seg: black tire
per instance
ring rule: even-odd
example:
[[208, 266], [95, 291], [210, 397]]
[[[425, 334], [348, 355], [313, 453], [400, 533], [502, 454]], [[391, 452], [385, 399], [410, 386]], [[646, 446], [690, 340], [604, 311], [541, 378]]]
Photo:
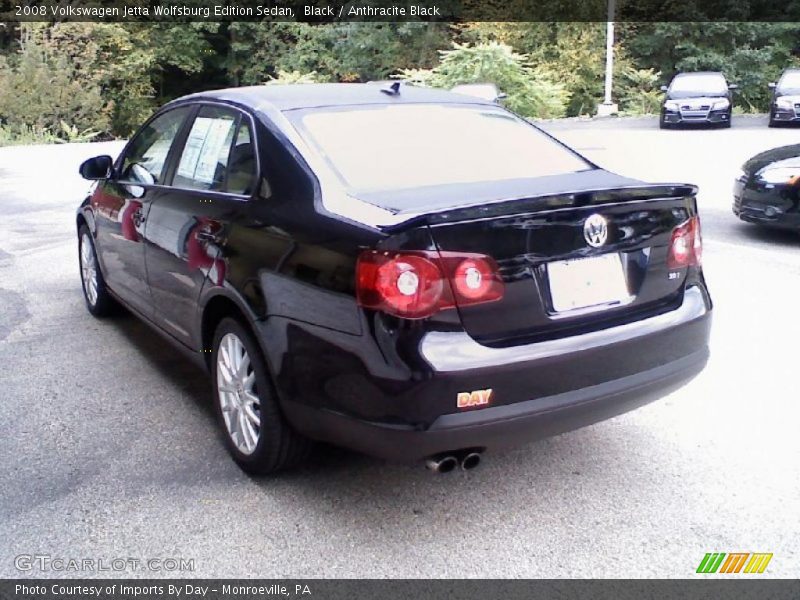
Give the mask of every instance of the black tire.
[[[110, 295], [99, 265], [92, 235], [87, 226], [84, 224], [79, 227], [78, 234], [79, 272], [81, 276], [83, 294], [88, 311], [94, 316], [100, 318], [109, 316], [115, 313], [118, 307], [117, 301]], [[90, 284], [91, 279], [84, 267], [89, 255], [84, 255], [84, 244], [88, 245], [86, 252], [90, 254], [94, 273], [94, 286]], [[90, 289], [94, 287], [94, 294]]]
[[[280, 409], [267, 367], [259, 346], [249, 329], [234, 318], [224, 318], [219, 324], [214, 335], [211, 366], [215, 409], [230, 454], [243, 470], [253, 475], [262, 475], [293, 467], [307, 458], [312, 446], [311, 441], [296, 432], [286, 420]], [[250, 408], [258, 417], [257, 441], [254, 448], [248, 452], [240, 448], [247, 440], [244, 431], [249, 426], [236, 418], [240, 412], [244, 413], [243, 419], [247, 420], [247, 411], [235, 409], [223, 410], [223, 403], [227, 402], [228, 408], [238, 398], [240, 402], [244, 401], [247, 384], [238, 386], [239, 392], [233, 393], [220, 391], [220, 382], [226, 388], [224, 369], [219, 360], [220, 353], [229, 353], [231, 340], [230, 335], [241, 343], [249, 360], [245, 380], [253, 376], [251, 392], [259, 402]], [[239, 441], [226, 420], [226, 413], [229, 420], [237, 422], [233, 427], [239, 431]], [[250, 420], [251, 432], [256, 425]], [[223, 342], [227, 346], [223, 352]]]
[[662, 129], [669, 129], [670, 127], [670, 125], [665, 122], [663, 118], [662, 118], [660, 119], [659, 120], [659, 128]]

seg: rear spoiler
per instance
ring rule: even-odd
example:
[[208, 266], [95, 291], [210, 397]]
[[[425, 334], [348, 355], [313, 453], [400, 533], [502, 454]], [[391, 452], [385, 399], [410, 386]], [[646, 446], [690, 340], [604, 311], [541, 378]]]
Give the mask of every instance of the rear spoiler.
[[379, 226], [382, 231], [391, 233], [423, 222], [430, 225], [458, 221], [489, 218], [521, 212], [531, 212], [606, 204], [620, 202], [692, 197], [696, 196], [698, 189], [696, 185], [681, 183], [667, 183], [624, 186], [562, 192], [551, 194], [500, 199], [486, 203], [465, 204], [422, 211], [401, 211], [394, 214], [391, 223]]

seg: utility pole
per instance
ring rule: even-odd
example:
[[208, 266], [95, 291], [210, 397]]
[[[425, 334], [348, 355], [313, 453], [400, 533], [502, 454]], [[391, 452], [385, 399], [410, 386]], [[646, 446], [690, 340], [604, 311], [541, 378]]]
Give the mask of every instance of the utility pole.
[[618, 113], [618, 105], [612, 102], [613, 64], [614, 35], [615, 27], [614, 23], [615, 15], [615, 0], [608, 0], [608, 8], [606, 28], [606, 56], [605, 75], [604, 100], [602, 104], [598, 105], [597, 112], [598, 116], [609, 116]]

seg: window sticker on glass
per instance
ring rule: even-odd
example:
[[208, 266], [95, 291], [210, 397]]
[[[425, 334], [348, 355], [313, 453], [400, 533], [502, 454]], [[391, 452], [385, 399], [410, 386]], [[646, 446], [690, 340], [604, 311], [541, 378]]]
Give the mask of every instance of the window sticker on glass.
[[235, 120], [231, 118], [219, 118], [197, 117], [188, 136], [185, 146], [177, 171], [177, 184], [200, 189], [217, 189], [222, 182], [234, 131]]

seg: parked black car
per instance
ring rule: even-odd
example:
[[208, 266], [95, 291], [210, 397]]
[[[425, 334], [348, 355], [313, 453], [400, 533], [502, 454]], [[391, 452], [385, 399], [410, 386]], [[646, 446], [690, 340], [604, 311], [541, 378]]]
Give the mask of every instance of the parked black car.
[[791, 145], [773, 149], [754, 156], [745, 163], [734, 184], [734, 196], [733, 211], [736, 216], [745, 221], [778, 228], [800, 229], [800, 211], [798, 207], [800, 200], [800, 145]]
[[732, 112], [732, 90], [738, 89], [735, 84], [728, 84], [723, 74], [718, 72], [691, 72], [677, 74], [668, 86], [662, 86], [661, 90], [666, 93], [659, 124], [662, 129], [678, 125], [709, 124], [724, 127], [730, 127]]
[[606, 172], [493, 102], [446, 92], [395, 85], [328, 84], [250, 87], [197, 94], [167, 104], [138, 131], [116, 161], [102, 155], [81, 165], [82, 176], [99, 182], [76, 214], [82, 279], [88, 311], [100, 317], [118, 300], [211, 372], [218, 414], [232, 455], [249, 472], [268, 472], [294, 463], [306, 454], [310, 440], [323, 440], [389, 459], [427, 459], [434, 470], [475, 467], [482, 451], [569, 430], [627, 411], [678, 387], [700, 371], [707, 360], [711, 305], [700, 264], [701, 241], [694, 186], [681, 184], [650, 185]]
[[770, 108], [769, 126], [774, 127], [780, 125], [800, 122], [800, 69], [792, 68], [784, 70], [777, 83], [770, 83], [769, 86], [772, 90], [772, 98]]

